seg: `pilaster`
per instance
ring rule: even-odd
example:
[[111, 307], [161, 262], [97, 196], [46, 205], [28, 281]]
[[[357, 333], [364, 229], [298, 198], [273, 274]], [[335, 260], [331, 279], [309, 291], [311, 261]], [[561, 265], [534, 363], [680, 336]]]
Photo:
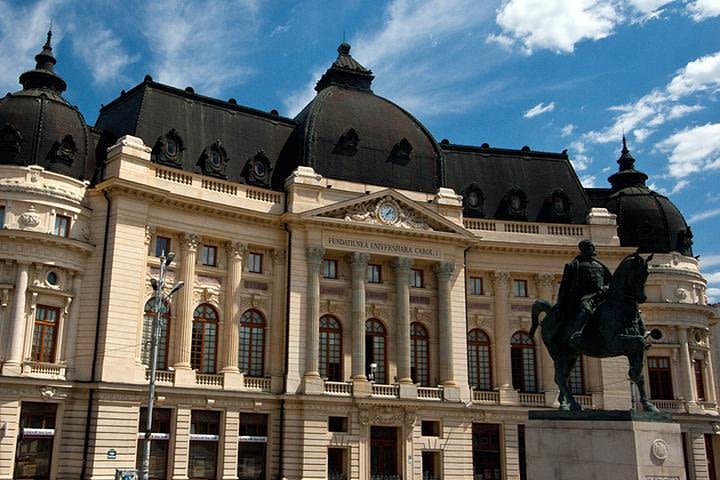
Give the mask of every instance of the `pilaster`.
[[366, 253], [354, 252], [348, 258], [351, 265], [352, 275], [351, 285], [352, 295], [351, 315], [352, 329], [352, 367], [351, 371], [353, 384], [353, 395], [364, 397], [371, 395], [371, 389], [365, 374], [365, 284], [367, 272], [367, 266], [370, 256]]
[[8, 357], [3, 366], [2, 373], [4, 375], [19, 376], [21, 372], [21, 366], [23, 354], [24, 337], [26, 318], [25, 312], [26, 302], [26, 297], [29, 277], [28, 273], [30, 264], [18, 262], [17, 267], [11, 317], [11, 330], [10, 343]]
[[396, 288], [396, 311], [397, 333], [397, 360], [398, 382], [401, 384], [412, 384], [410, 364], [410, 320], [409, 297], [409, 280], [412, 263], [412, 259], [404, 257], [400, 257], [395, 259], [392, 265], [395, 272]]
[[304, 378], [304, 390], [306, 394], [321, 394], [324, 390], [324, 383], [319, 374], [319, 346], [320, 286], [320, 268], [325, 251], [322, 247], [310, 246], [306, 248], [306, 256], [308, 272], [307, 285], [307, 319], [305, 371]]

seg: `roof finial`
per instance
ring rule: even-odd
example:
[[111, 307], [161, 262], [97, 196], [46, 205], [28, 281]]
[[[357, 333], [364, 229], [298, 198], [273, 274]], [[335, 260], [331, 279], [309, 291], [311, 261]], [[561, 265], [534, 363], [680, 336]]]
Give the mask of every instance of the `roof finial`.
[[626, 137], [623, 129], [622, 141], [623, 145], [622, 152], [624, 154], [628, 153], [629, 151], [627, 147], [626, 141]]

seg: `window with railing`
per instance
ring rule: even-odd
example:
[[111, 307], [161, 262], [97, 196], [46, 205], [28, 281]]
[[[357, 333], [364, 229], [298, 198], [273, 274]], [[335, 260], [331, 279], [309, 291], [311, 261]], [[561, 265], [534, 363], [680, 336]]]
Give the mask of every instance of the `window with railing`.
[[248, 310], [242, 316], [240, 320], [238, 362], [239, 370], [249, 376], [256, 377], [262, 377], [264, 374], [264, 338], [265, 318], [258, 310]]
[[331, 315], [326, 315], [320, 318], [319, 361], [320, 376], [331, 381], [342, 381], [343, 374], [342, 369], [342, 329], [338, 320]]
[[513, 388], [524, 393], [537, 393], [537, 387], [536, 351], [533, 339], [525, 332], [520, 331], [515, 333], [511, 339], [511, 368], [512, 372]]
[[385, 384], [386, 380], [386, 330], [382, 322], [376, 319], [368, 319], [366, 323], [366, 374], [369, 380], [373, 380], [379, 384]]
[[218, 321], [218, 314], [214, 307], [208, 304], [201, 304], [194, 310], [193, 316], [191, 354], [191, 367], [201, 373], [215, 373], [216, 369], [216, 353]]
[[674, 399], [670, 362], [670, 357], [653, 357], [649, 356], [647, 359], [648, 381], [650, 388], [651, 398], [661, 400], [670, 400]]
[[56, 337], [60, 313], [60, 309], [53, 307], [41, 305], [37, 305], [35, 312], [35, 316], [31, 357], [33, 361], [53, 363], [57, 341]]
[[483, 390], [487, 391], [492, 390], [491, 343], [486, 333], [479, 329], [473, 329], [468, 334], [468, 356], [469, 380], [471, 387], [477, 390]]

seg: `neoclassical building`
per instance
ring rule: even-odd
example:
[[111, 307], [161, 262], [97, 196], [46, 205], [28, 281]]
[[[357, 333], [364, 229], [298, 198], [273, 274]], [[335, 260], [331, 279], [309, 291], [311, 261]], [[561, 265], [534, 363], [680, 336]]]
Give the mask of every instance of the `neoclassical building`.
[[[552, 365], [539, 337], [529, 337], [531, 303], [538, 298], [554, 300], [565, 263], [576, 255], [579, 240], [592, 239], [602, 261], [612, 268], [630, 252], [654, 253], [643, 314], [654, 344], [647, 354], [646, 370], [652, 398], [681, 425], [688, 478], [717, 480], [720, 445], [716, 377], [715, 314], [705, 297], [706, 283], [692, 254], [692, 235], [681, 213], [667, 198], [649, 189], [625, 144], [607, 189], [583, 189], [565, 151], [552, 153], [438, 142], [409, 112], [372, 92], [373, 73], [352, 59], [349, 44], [340, 44], [337, 59], [317, 83], [317, 95], [297, 117], [289, 118], [154, 82], [150, 76], [102, 108], [95, 126], [88, 126], [80, 112], [62, 97], [67, 83], [57, 74], [49, 36], [34, 69], [20, 75], [21, 90], [0, 101], [0, 479], [113, 479], [116, 470], [137, 468], [143, 445], [150, 358], [150, 329], [156, 313], [152, 285], [164, 253], [175, 252], [166, 283], [185, 282], [159, 312], [161, 329], [151, 454], [151, 479], [525, 479], [524, 427], [529, 409], [557, 408]], [[623, 359], [584, 359], [573, 374], [572, 388], [587, 409], [629, 409], [634, 401]]]

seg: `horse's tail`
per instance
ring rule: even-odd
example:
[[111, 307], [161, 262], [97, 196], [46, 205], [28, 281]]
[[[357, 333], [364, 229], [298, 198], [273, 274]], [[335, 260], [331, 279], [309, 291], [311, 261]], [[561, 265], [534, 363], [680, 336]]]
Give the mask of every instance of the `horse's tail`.
[[552, 310], [552, 305], [548, 302], [542, 299], [537, 299], [532, 305], [531, 315], [532, 321], [532, 325], [529, 334], [531, 338], [533, 338], [537, 328], [541, 326], [541, 323], [538, 316], [542, 313], [548, 314]]

